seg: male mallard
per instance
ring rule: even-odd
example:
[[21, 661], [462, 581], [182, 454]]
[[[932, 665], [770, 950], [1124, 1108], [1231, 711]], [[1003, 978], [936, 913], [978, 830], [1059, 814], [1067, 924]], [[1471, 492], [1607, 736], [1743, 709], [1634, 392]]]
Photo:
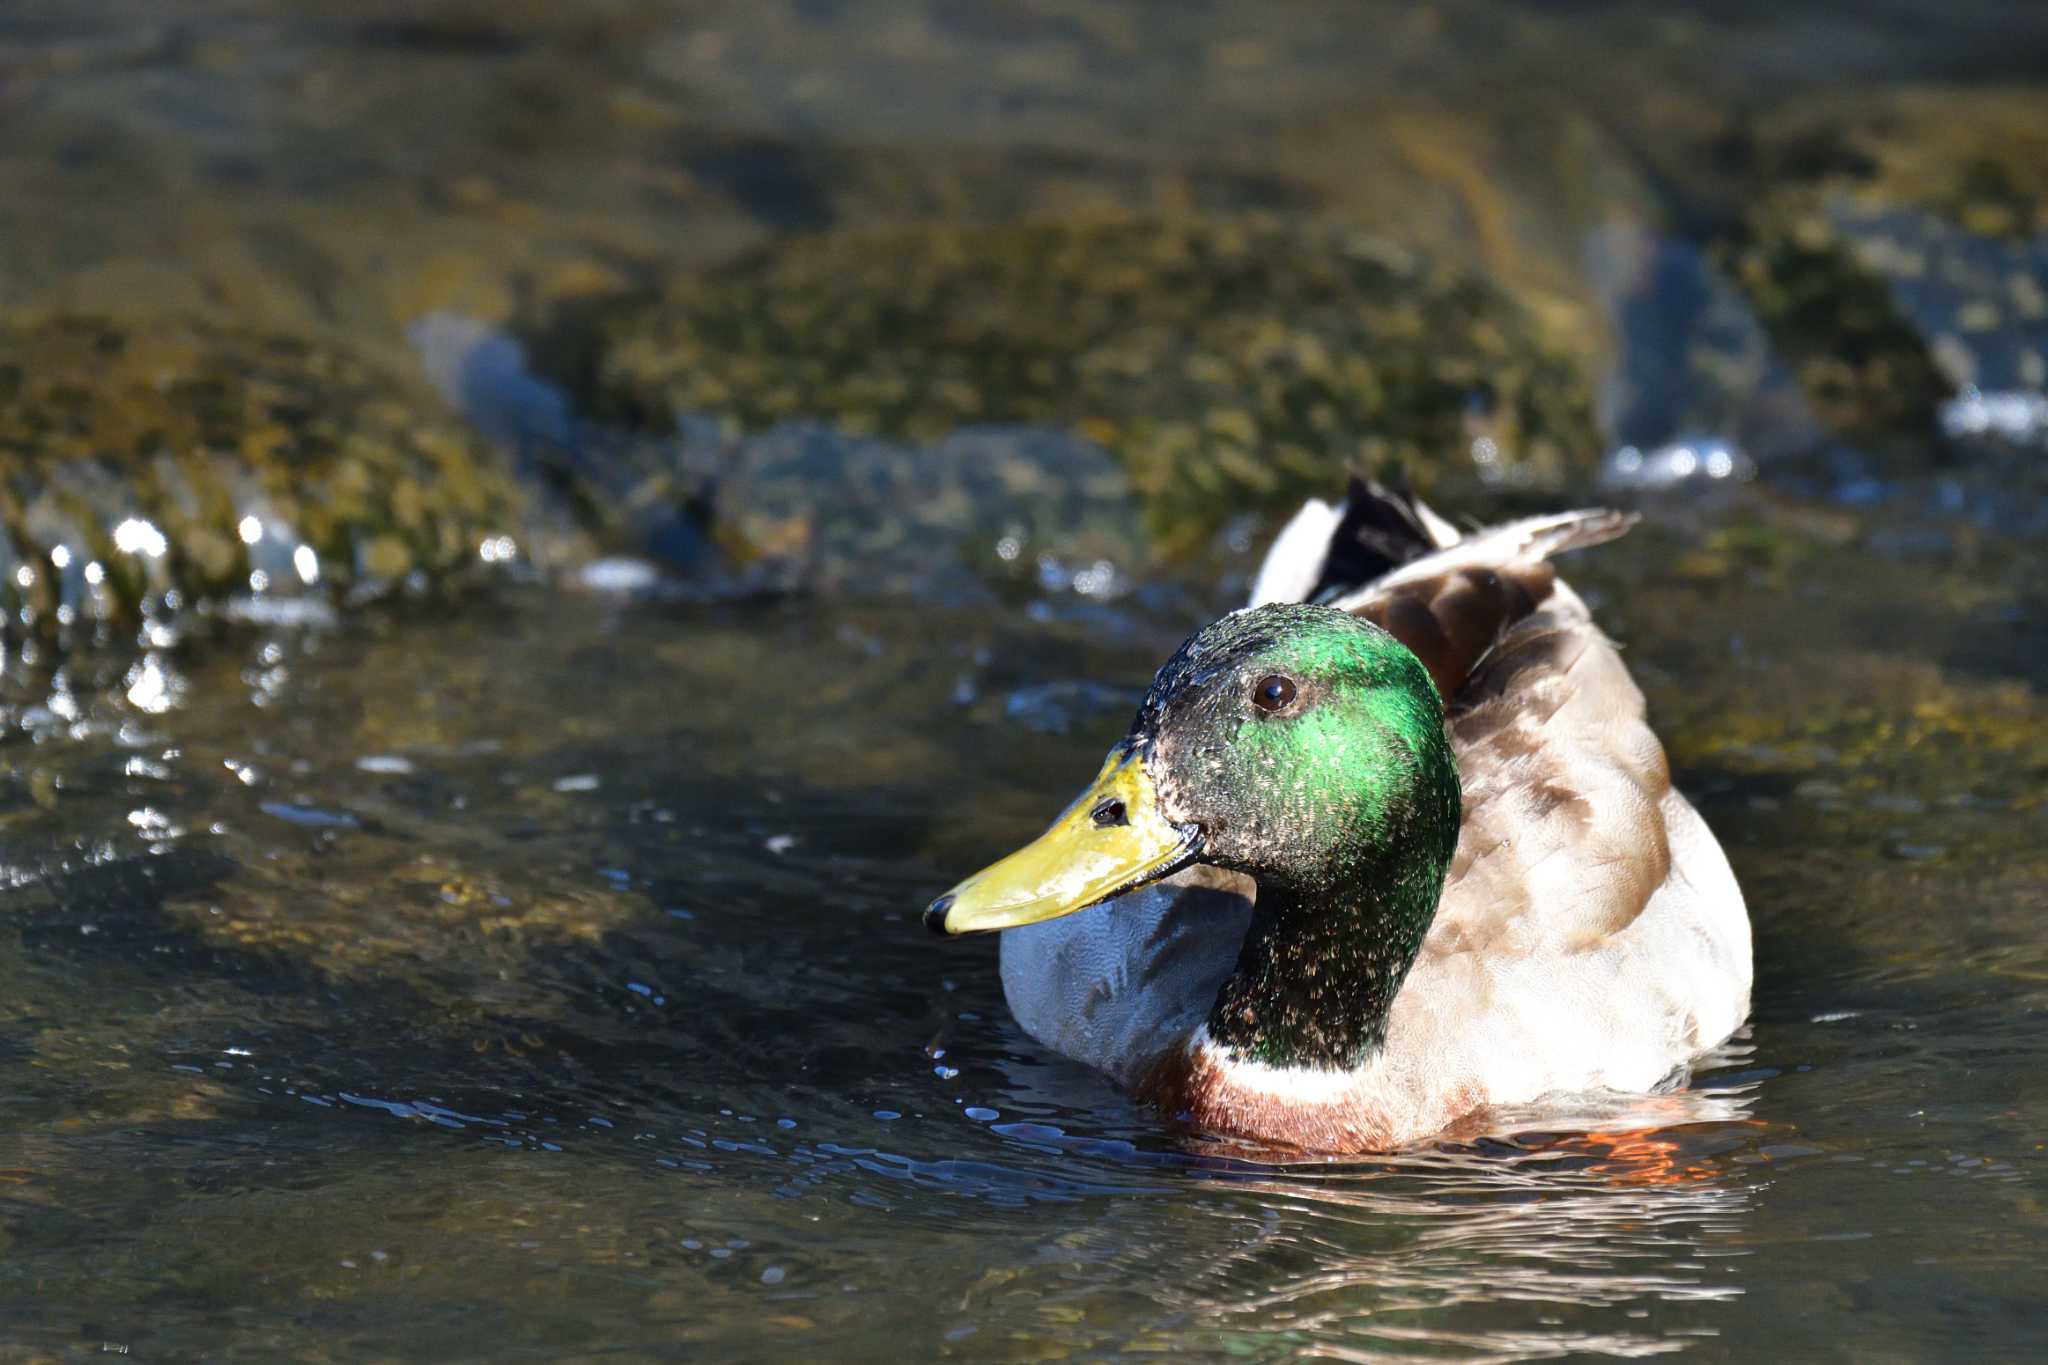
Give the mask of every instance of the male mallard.
[[1717, 841], [1670, 780], [1666, 760], [1619, 654], [1546, 560], [1621, 535], [1634, 518], [1597, 510], [1533, 517], [1463, 537], [1413, 497], [1356, 482], [1343, 508], [1312, 501], [1274, 543], [1250, 605], [1194, 633], [1165, 665], [1093, 784], [1040, 838], [933, 901], [926, 922], [947, 934], [1003, 929], [1002, 976], [1011, 1008], [1028, 1033], [1211, 1131], [1326, 1153], [1381, 1151], [1415, 1142], [1488, 1108], [1597, 1091], [1647, 1092], [1669, 1084], [1745, 1020], [1751, 981], [1750, 931], [1741, 894]]

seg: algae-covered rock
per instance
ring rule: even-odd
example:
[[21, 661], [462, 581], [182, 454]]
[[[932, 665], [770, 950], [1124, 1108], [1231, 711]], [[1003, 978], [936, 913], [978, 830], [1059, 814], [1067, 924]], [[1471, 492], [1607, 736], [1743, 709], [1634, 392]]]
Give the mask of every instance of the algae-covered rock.
[[1782, 196], [1759, 209], [1748, 224], [1749, 238], [1733, 257], [1734, 275], [1819, 416], [1834, 430], [1862, 438], [1897, 432], [1923, 434], [1933, 430], [1936, 409], [1954, 390], [1937, 365], [1929, 342], [1899, 308], [1886, 281], [1863, 264], [1854, 245], [1819, 206]]
[[350, 592], [473, 563], [482, 540], [515, 528], [523, 500], [494, 456], [436, 406], [431, 395], [321, 342], [182, 319], [132, 326], [90, 317], [0, 322], [0, 597], [12, 627], [133, 618], [145, 611], [248, 594]]
[[1073, 426], [1120, 458], [1163, 546], [1185, 550], [1232, 511], [1277, 510], [1335, 482], [1348, 465], [1404, 462], [1424, 481], [1453, 466], [1540, 480], [1590, 462], [1596, 450], [1587, 378], [1573, 361], [1542, 343], [1522, 309], [1482, 280], [1357, 233], [1259, 220], [1149, 219], [986, 227], [929, 225], [804, 236], [720, 270], [681, 277], [653, 304], [632, 304], [598, 320], [581, 379], [601, 416], [664, 426], [681, 414], [711, 414], [738, 428], [761, 428], [792, 417], [823, 417], [847, 429], [929, 441], [964, 425], [1018, 421]]
[[1749, 195], [1739, 229], [1722, 253], [1824, 419], [1854, 437], [1930, 433], [1939, 404], [1964, 385], [2041, 389], [2048, 378], [2048, 301], [2039, 284], [2048, 212], [2048, 98], [2036, 91], [1914, 89], [1790, 104], [1728, 133], [1718, 151]]

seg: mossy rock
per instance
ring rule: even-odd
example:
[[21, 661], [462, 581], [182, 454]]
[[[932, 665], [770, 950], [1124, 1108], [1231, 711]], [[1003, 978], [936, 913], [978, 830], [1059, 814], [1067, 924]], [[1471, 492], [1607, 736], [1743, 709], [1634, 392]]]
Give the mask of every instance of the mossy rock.
[[1225, 516], [1244, 510], [1277, 511], [1339, 482], [1347, 466], [1404, 463], [1422, 483], [1453, 467], [1544, 482], [1590, 463], [1597, 452], [1589, 380], [1577, 361], [1542, 342], [1525, 311], [1485, 281], [1352, 231], [1302, 228], [1272, 220], [1125, 219], [994, 227], [929, 225], [800, 236], [720, 270], [681, 277], [653, 304], [630, 304], [597, 319], [574, 379], [600, 416], [663, 428], [682, 414], [709, 414], [738, 429], [758, 429], [792, 418], [822, 418], [850, 431], [929, 441], [960, 427], [996, 422], [1066, 425], [1102, 443], [1120, 459], [1162, 548], [1180, 552], [1201, 544]]
[[1836, 432], [1867, 440], [1898, 433], [1920, 438], [1934, 431], [1937, 409], [1955, 390], [1936, 362], [1932, 345], [1900, 307], [1887, 280], [1867, 266], [1832, 216], [1800, 194], [1777, 197], [1759, 208], [1747, 225], [1747, 239], [1728, 255], [1733, 274], [1772, 340], [1791, 367], [1817, 416]]
[[196, 605], [253, 592], [356, 593], [405, 579], [416, 571], [441, 574], [475, 562], [481, 540], [518, 527], [523, 499], [496, 457], [441, 410], [431, 394], [321, 342], [182, 319], [132, 326], [97, 318], [57, 317], [0, 322], [0, 591], [12, 628], [82, 620], [124, 621], [163, 606]]
[[1742, 188], [1741, 223], [1721, 253], [1823, 418], [1844, 434], [1867, 440], [1893, 433], [1922, 439], [1935, 429], [1938, 406], [1965, 383], [2042, 385], [2047, 307], [2038, 280], [2039, 235], [2048, 229], [2048, 97], [2037, 91], [1913, 89], [1792, 103], [1728, 131], [1715, 153]]

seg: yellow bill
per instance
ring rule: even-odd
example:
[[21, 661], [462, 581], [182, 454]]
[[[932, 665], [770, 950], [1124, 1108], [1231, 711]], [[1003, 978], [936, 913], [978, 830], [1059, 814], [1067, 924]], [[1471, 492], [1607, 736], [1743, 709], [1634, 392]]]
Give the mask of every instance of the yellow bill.
[[1167, 821], [1159, 810], [1156, 788], [1140, 754], [1120, 748], [1113, 750], [1093, 785], [1037, 840], [971, 877], [934, 901], [925, 913], [926, 926], [937, 932], [960, 934], [1007, 929], [1060, 917], [1089, 907], [1171, 873], [1195, 860], [1199, 830]]

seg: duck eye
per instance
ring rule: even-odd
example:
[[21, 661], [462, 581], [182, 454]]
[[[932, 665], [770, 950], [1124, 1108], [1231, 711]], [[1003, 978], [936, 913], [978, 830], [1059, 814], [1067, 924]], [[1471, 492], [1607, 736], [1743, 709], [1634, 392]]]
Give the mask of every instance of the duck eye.
[[1296, 687], [1292, 679], [1276, 674], [1263, 677], [1254, 684], [1251, 696], [1254, 706], [1268, 714], [1275, 713], [1287, 707], [1296, 697]]

